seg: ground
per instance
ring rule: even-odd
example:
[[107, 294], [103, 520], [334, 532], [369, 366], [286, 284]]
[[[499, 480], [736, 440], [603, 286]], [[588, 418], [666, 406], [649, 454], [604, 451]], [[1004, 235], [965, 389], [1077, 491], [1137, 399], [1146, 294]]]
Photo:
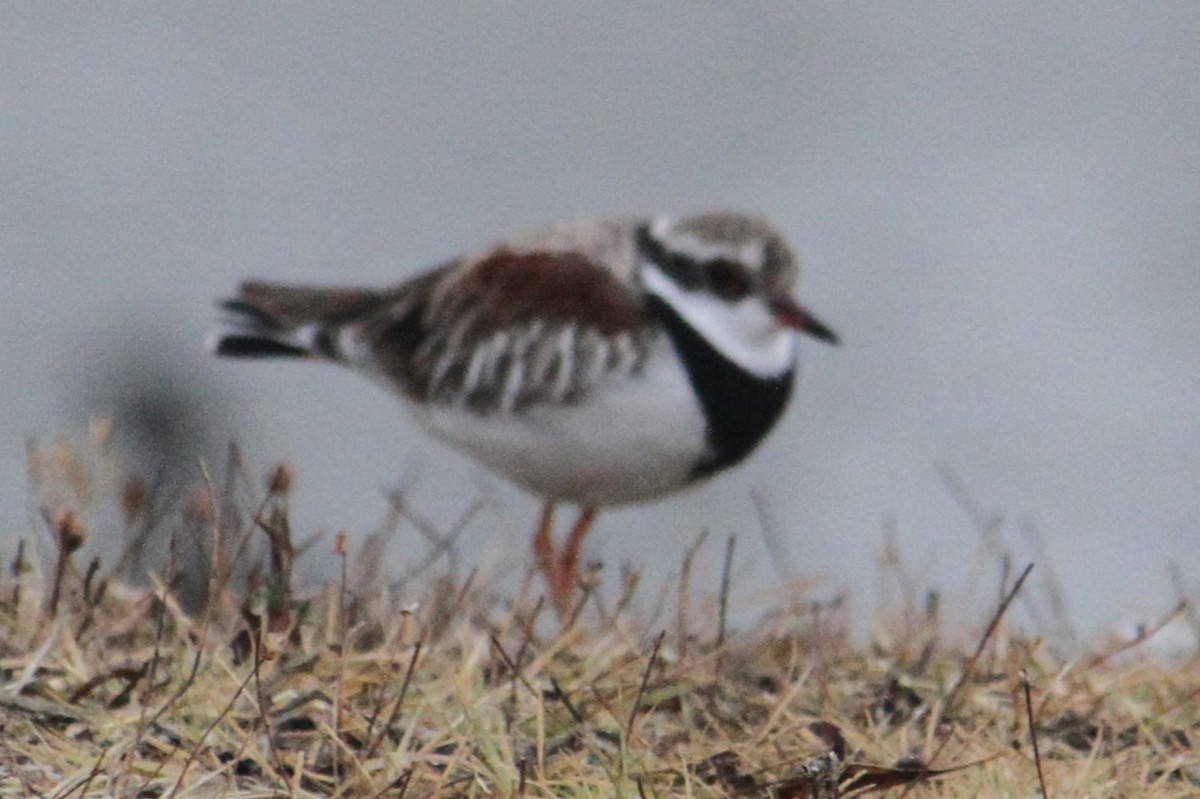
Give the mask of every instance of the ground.
[[[850, 637], [843, 608], [793, 599], [752, 626], [726, 630], [722, 593], [691, 586], [685, 568], [674, 595], [647, 609], [638, 599], [638, 575], [628, 572], [617, 597], [584, 588], [574, 618], [553, 619], [534, 580], [509, 593], [427, 571], [410, 576], [402, 589], [379, 578], [377, 540], [350, 552], [344, 537], [294, 546], [288, 524], [289, 471], [276, 468], [260, 490], [247, 480], [207, 478], [199, 490], [156, 505], [151, 493], [90, 454], [88, 447], [30, 450], [46, 548], [17, 534], [4, 539], [6, 567], [0, 586], [0, 795], [52, 797], [288, 797], [572, 796], [833, 797], [870, 793], [919, 796], [1182, 797], [1200, 794], [1200, 759], [1191, 744], [1198, 732], [1200, 673], [1195, 657], [1164, 661], [1139, 651], [1157, 629], [1067, 659], [1047, 642], [1012, 629], [1004, 616], [1026, 575], [1010, 575], [993, 613], [974, 629], [948, 634], [929, 616], [878, 619], [866, 644]], [[78, 561], [103, 518], [97, 496], [112, 487], [130, 541], [137, 530], [171, 529], [178, 553], [186, 539], [193, 557], [185, 568], [169, 553], [158, 578], [136, 586], [118, 576], [129, 555]], [[327, 585], [297, 586], [296, 561], [333, 555], [343, 576]], [[249, 556], [263, 542], [262, 562]]]

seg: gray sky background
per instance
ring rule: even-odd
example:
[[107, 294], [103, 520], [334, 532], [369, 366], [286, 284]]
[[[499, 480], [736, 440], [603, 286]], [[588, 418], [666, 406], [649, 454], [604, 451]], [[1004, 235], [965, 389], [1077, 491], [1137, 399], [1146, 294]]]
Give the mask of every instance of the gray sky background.
[[[741, 207], [763, 211], [788, 232], [805, 263], [800, 297], [844, 335], [839, 351], [805, 343], [801, 388], [781, 427], [749, 465], [700, 489], [646, 508], [606, 514], [590, 543], [593, 556], [678, 568], [681, 549], [703, 525], [713, 531], [705, 562], [716, 569], [723, 537], [737, 531], [743, 580], [777, 580], [750, 494], [762, 494], [787, 555], [784, 572], [820, 577], [824, 595], [850, 585], [863, 618], [880, 602], [878, 556], [888, 518], [914, 580], [968, 601], [971, 619], [995, 600], [996, 567], [975, 568], [981, 539], [938, 475], [944, 463], [1005, 523], [1000, 534], [1023, 557], [1034, 557], [1020, 530], [1037, 529], [1043, 578], [1052, 569], [1066, 589], [1071, 618], [1088, 631], [1172, 603], [1166, 567], [1175, 562], [1192, 588], [1200, 583], [1200, 313], [1200, 3], [1170, 3], [429, 3], [385, 4], [9, 4], [0, 27], [0, 339], [0, 537], [10, 540], [28, 528], [24, 438], [74, 430], [138, 371], [154, 382], [194, 382], [220, 399], [213, 440], [237, 439], [260, 468], [287, 457], [299, 472], [293, 518], [298, 530], [369, 530], [385, 512], [381, 487], [407, 481], [426, 514], [449, 521], [482, 492], [495, 500], [473, 530], [473, 558], [523, 570], [537, 504], [422, 436], [388, 395], [360, 378], [318, 366], [220, 364], [201, 352], [214, 300], [246, 276], [367, 284], [392, 282], [459, 251], [560, 216]], [[419, 538], [405, 529], [391, 549], [398, 565]]]

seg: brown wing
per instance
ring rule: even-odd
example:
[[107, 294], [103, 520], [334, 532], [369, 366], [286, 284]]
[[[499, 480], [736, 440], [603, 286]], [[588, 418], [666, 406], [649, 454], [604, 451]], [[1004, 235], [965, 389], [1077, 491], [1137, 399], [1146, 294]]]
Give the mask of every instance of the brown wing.
[[396, 312], [378, 313], [361, 328], [360, 338], [372, 351], [377, 364], [409, 394], [429, 402], [462, 405], [480, 412], [518, 411], [541, 403], [573, 403], [603, 381], [633, 373], [642, 367], [653, 331], [647, 325], [640, 295], [580, 254], [561, 252], [518, 252], [500, 249], [443, 273], [421, 285], [406, 284], [392, 291]]

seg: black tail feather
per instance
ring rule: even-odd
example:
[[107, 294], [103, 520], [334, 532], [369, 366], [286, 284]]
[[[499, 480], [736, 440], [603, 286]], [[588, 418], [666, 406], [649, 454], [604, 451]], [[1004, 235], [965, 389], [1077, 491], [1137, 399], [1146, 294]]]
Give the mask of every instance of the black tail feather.
[[253, 303], [239, 299], [226, 299], [218, 302], [218, 307], [230, 316], [235, 323], [242, 326], [252, 326], [267, 330], [279, 330], [283, 327], [278, 320], [264, 311]]
[[311, 353], [302, 347], [259, 336], [250, 335], [228, 334], [217, 338], [212, 348], [214, 354], [224, 357], [239, 357], [250, 358], [273, 357], [308, 357]]

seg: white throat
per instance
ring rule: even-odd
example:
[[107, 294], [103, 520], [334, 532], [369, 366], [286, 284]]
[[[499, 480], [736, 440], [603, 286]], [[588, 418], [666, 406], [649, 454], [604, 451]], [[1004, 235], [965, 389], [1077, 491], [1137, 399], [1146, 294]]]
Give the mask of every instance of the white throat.
[[685, 291], [652, 263], [643, 261], [641, 273], [642, 283], [645, 289], [665, 302], [689, 325], [701, 335], [721, 354], [751, 374], [764, 379], [776, 378], [795, 366], [795, 343], [793, 333], [780, 325], [759, 297], [752, 295], [736, 303], [728, 303], [706, 293]]

